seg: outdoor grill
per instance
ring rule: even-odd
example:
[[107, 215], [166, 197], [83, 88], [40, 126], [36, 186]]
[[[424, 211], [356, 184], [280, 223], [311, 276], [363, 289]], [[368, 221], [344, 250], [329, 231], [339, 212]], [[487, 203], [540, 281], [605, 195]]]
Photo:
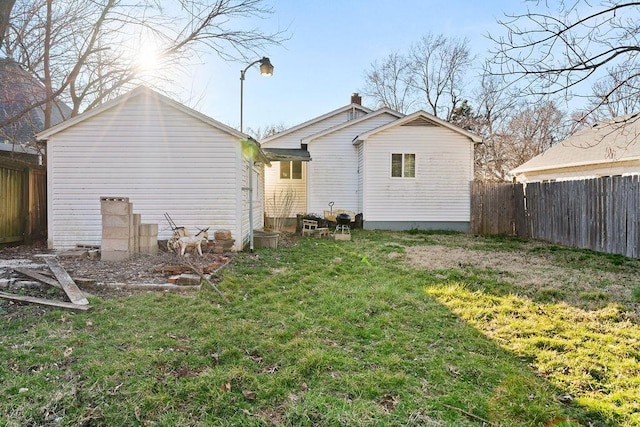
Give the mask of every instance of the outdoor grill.
[[351, 221], [351, 218], [349, 214], [345, 213], [340, 213], [336, 215], [336, 221], [338, 225], [349, 225]]

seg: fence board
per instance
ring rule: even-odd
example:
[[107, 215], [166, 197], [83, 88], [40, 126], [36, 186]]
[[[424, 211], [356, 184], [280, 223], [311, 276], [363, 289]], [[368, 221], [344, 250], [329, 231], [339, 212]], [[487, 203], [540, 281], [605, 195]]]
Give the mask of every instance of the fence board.
[[506, 183], [494, 183], [472, 182], [471, 213], [472, 211], [470, 228], [473, 234], [490, 235], [504, 234], [511, 235], [515, 234], [516, 223], [515, 222], [515, 206], [513, 185]]
[[591, 249], [602, 252], [621, 254], [632, 257], [640, 257], [640, 175], [607, 177], [595, 179], [557, 182], [538, 182], [514, 185], [505, 183], [475, 183], [472, 187], [472, 232], [478, 234], [515, 234], [522, 237], [544, 240], [568, 246]]
[[8, 159], [0, 158], [0, 243], [18, 242], [46, 236], [46, 174], [43, 168]]

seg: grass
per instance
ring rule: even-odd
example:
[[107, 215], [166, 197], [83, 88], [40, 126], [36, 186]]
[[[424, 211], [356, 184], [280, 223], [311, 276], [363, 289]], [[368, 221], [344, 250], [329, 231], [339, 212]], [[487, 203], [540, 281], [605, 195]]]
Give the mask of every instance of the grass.
[[[5, 321], [0, 337], [0, 426], [82, 425], [139, 426], [298, 425], [543, 426], [547, 425], [640, 426], [640, 330], [636, 313], [639, 261], [504, 237], [484, 238], [447, 233], [423, 233], [414, 231], [410, 233], [354, 232], [351, 243], [305, 238], [295, 247], [239, 255], [218, 286], [231, 301], [224, 304], [211, 289], [192, 295], [147, 293], [127, 298], [90, 301], [94, 307], [90, 312], [76, 313], [24, 306], [22, 315]], [[471, 265], [435, 270], [409, 262], [412, 251], [429, 246], [499, 257], [517, 252], [526, 257], [542, 257], [564, 274], [586, 269], [591, 276], [605, 272], [607, 279], [628, 291], [611, 294], [612, 285], [601, 281], [562, 288], [546, 282], [533, 289], [522, 284], [518, 274]], [[0, 316], [8, 303], [0, 301]]]

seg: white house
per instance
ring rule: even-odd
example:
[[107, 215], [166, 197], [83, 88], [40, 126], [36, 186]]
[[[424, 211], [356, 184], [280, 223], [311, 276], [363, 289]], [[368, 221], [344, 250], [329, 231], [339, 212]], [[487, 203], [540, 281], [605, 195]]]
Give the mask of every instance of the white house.
[[[253, 207], [254, 228], [263, 227], [263, 172], [266, 159], [256, 143], [246, 142], [248, 137], [236, 130], [145, 87], [138, 87], [132, 91], [100, 106], [39, 133], [36, 138], [47, 141], [48, 217], [48, 247], [56, 249], [72, 248], [78, 244], [99, 245], [101, 241], [100, 197], [128, 197], [133, 204], [134, 211], [142, 215], [142, 223], [159, 223], [159, 239], [170, 239], [172, 231], [164, 216], [166, 211], [176, 224], [192, 230], [209, 227], [213, 230], [230, 229], [235, 242], [234, 250], [241, 250], [249, 241], [249, 208]], [[253, 202], [249, 203], [249, 172], [251, 163], [254, 183]], [[258, 153], [252, 162], [248, 153]]]
[[510, 171], [516, 181], [521, 182], [587, 179], [606, 176], [640, 174], [640, 113], [632, 115], [620, 117], [596, 124], [580, 131], [550, 148], [544, 152]]
[[355, 93], [351, 104], [277, 134], [262, 141], [262, 146], [274, 166], [265, 172], [265, 195], [268, 217], [276, 212], [269, 204], [276, 205], [281, 193], [294, 192], [297, 202], [291, 213], [312, 213], [320, 215], [331, 207], [362, 214], [364, 228], [372, 229], [447, 229], [468, 231], [470, 217], [470, 183], [473, 179], [474, 145], [481, 142], [479, 137], [423, 111], [406, 116], [387, 108], [373, 111], [361, 106]]

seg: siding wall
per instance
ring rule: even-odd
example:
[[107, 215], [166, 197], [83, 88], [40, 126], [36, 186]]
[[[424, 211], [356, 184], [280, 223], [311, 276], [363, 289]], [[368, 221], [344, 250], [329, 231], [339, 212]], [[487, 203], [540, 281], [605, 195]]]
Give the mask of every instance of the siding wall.
[[[309, 125], [280, 137], [276, 137], [271, 140], [262, 142], [262, 148], [280, 148], [299, 149], [302, 138], [318, 133], [332, 127], [343, 123], [349, 120], [349, 111], [346, 111]], [[358, 117], [360, 117], [363, 113], [358, 110]]]
[[353, 144], [353, 139], [359, 135], [398, 119], [390, 114], [382, 114], [313, 140], [309, 143], [309, 150], [313, 160], [309, 162], [308, 185], [309, 192], [307, 206], [308, 212], [322, 214], [324, 210], [329, 210], [329, 202], [335, 202], [333, 209], [341, 209], [360, 212], [359, 205], [358, 147]]
[[135, 212], [142, 214], [142, 223], [159, 223], [159, 239], [168, 239], [172, 232], [162, 214], [168, 212], [176, 224], [192, 230], [196, 228], [230, 229], [238, 247], [242, 230], [240, 222], [242, 185], [241, 146], [238, 140], [224, 132], [163, 103], [142, 94], [50, 137], [48, 144], [48, 211], [49, 247], [58, 249], [73, 247], [77, 244], [98, 245], [101, 240], [101, 219], [99, 197], [104, 196], [129, 197]]
[[[280, 162], [272, 162], [272, 166], [265, 168], [265, 212], [267, 216], [273, 216], [274, 210], [274, 206], [281, 197], [282, 193], [291, 192], [295, 192], [296, 202], [292, 209], [292, 216], [298, 213], [313, 212], [308, 209], [307, 182], [309, 164], [315, 162], [314, 154], [311, 152], [312, 162], [303, 162], [302, 180], [297, 180], [289, 179], [281, 180], [279, 175], [280, 167]], [[349, 119], [349, 112], [347, 111], [327, 118], [316, 123], [311, 124], [281, 137], [277, 137], [262, 144], [263, 148], [278, 148], [301, 149], [301, 139], [345, 122]], [[361, 116], [364, 113], [358, 112]]]
[[[418, 221], [449, 222], [453, 221], [470, 222], [470, 183], [473, 178], [473, 144], [470, 140], [447, 129], [434, 126], [398, 126], [374, 135], [364, 142], [365, 164], [364, 175], [364, 221]], [[416, 178], [391, 178], [391, 153], [416, 153]]]
[[289, 192], [295, 194], [295, 203], [291, 210], [292, 217], [299, 213], [305, 213], [307, 204], [307, 170], [308, 162], [302, 162], [302, 179], [280, 179], [280, 162], [271, 162], [272, 166], [265, 169], [265, 212], [267, 216], [273, 217], [275, 212], [279, 211], [278, 204]]

